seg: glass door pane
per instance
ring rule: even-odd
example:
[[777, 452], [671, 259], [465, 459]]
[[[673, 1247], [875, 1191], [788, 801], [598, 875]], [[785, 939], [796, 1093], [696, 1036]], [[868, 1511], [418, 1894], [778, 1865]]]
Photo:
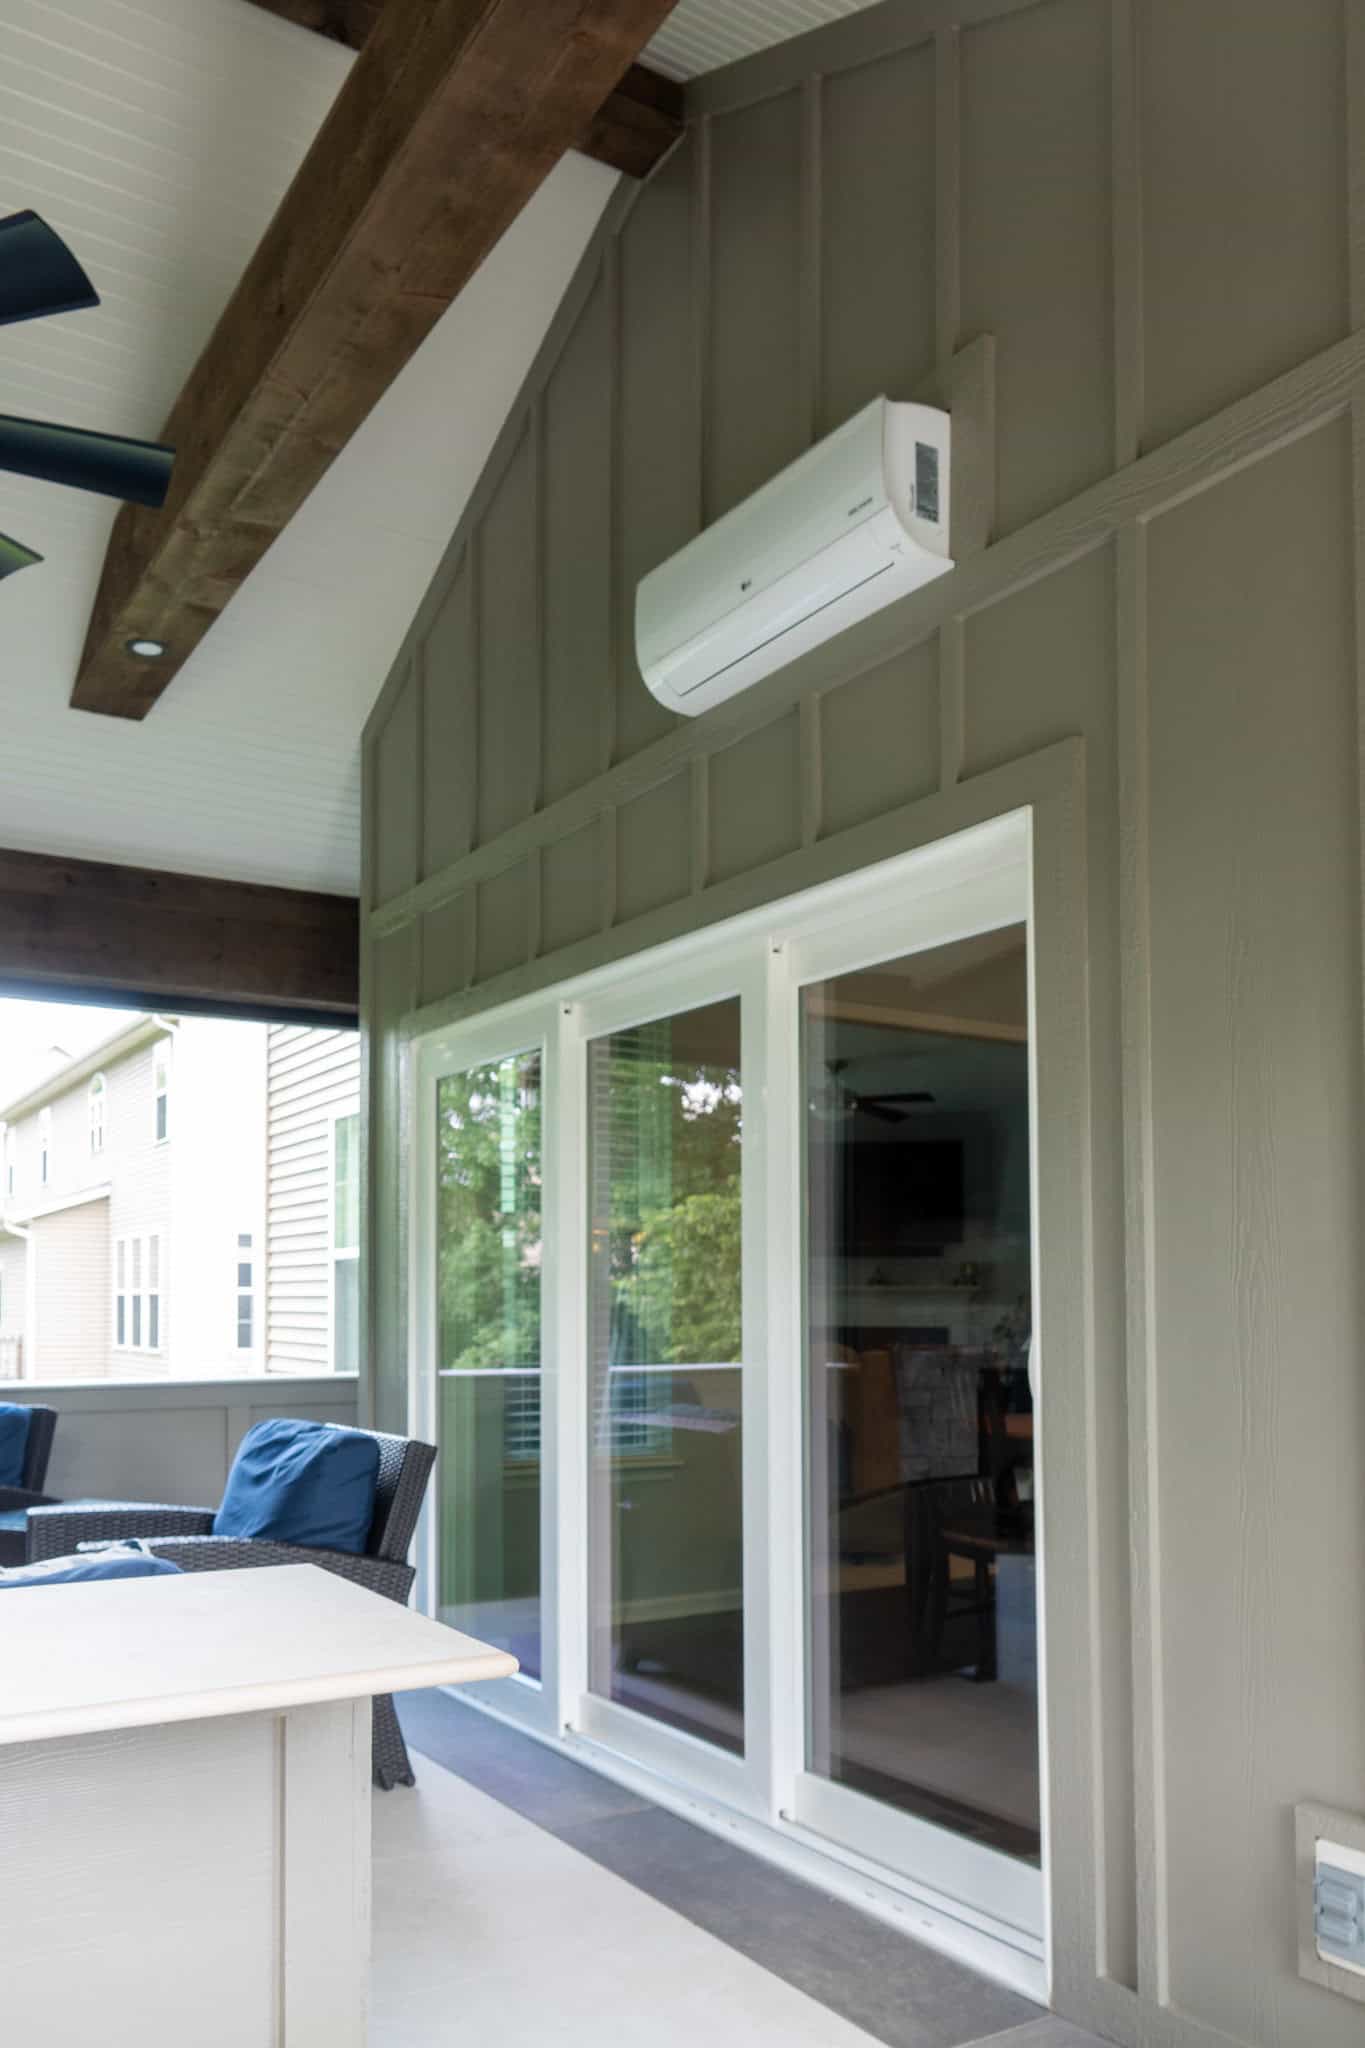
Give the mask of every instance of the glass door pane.
[[1027, 1361], [1032, 1323], [1027, 930], [1018, 924], [818, 983], [803, 990], [808, 1316], [809, 1767], [812, 1772], [1017, 1858], [1037, 1862], [1040, 1845], [1032, 1409]]
[[439, 1618], [516, 1655], [526, 1677], [541, 1677], [540, 1497], [541, 1493], [541, 1057], [537, 1051], [445, 1076], [437, 1084], [437, 1265], [440, 1409]]
[[590, 1686], [594, 1693], [736, 1752], [743, 1751], [743, 1562], [741, 1512], [741, 1125], [740, 1002], [735, 998], [591, 1041], [588, 1064], [591, 1211], [590, 1378]]

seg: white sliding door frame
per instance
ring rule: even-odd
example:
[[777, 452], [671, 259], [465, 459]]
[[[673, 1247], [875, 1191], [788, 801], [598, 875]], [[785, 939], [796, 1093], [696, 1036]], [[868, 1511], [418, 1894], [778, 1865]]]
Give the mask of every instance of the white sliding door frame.
[[[915, 883], [914, 858], [888, 883], [872, 884], [857, 910], [838, 918], [801, 919], [773, 959], [774, 1003], [790, 1063], [800, 1060], [800, 1000], [806, 986], [1006, 926], [1030, 924], [1028, 819], [1020, 815], [979, 836], [976, 851], [989, 849], [989, 866], [964, 858], [958, 877], [943, 876], [932, 889]], [[843, 1786], [806, 1768], [805, 1751], [810, 1673], [804, 1666], [798, 1679], [778, 1688], [776, 1695], [797, 1721], [781, 1738], [790, 1776], [792, 1821], [926, 1886], [986, 1928], [1042, 1957], [1043, 1893], [1039, 1870], [962, 1835]], [[804, 1240], [802, 1135], [786, 1118], [774, 1136], [774, 1180], [789, 1192], [779, 1234], [787, 1243]], [[807, 1292], [798, 1266], [796, 1287], [782, 1280], [789, 1308], [781, 1342], [804, 1361], [809, 1357], [805, 1312]], [[805, 1627], [812, 1618], [803, 1569], [774, 1598], [799, 1601]], [[1032, 1133], [1037, 1123], [1036, 1092], [1030, 1078], [1030, 1210], [1037, 1215]], [[787, 1525], [802, 1565], [811, 1553], [810, 1507], [798, 1531]], [[813, 1476], [806, 1433], [799, 1423], [798, 1469]], [[784, 1456], [790, 1458], [797, 1431], [787, 1416], [781, 1421]], [[1034, 1299], [1037, 1295], [1037, 1227], [1032, 1231]], [[783, 1307], [774, 1299], [771, 1314], [775, 1329]], [[805, 1423], [805, 1386], [799, 1396]]]
[[[630, 1783], [656, 1783], [660, 1800], [750, 1841], [805, 1875], [826, 1862], [834, 1888], [897, 1917], [1037, 1997], [1047, 1997], [1051, 1921], [1088, 1911], [1094, 1872], [1067, 1871], [1056, 1899], [1048, 1851], [1059, 1805], [1070, 1842], [1095, 1826], [1098, 1677], [1095, 1657], [1094, 1338], [1089, 1261], [1091, 1188], [1083, 748], [1072, 741], [777, 863], [784, 896], [756, 907], [738, 896], [732, 918], [411, 1040], [415, 1101], [410, 1380], [414, 1431], [431, 1436], [436, 1418], [435, 1090], [439, 1075], [541, 1047], [543, 1087], [544, 1255], [542, 1317], [542, 1685], [500, 1682], [485, 1703]], [[806, 983], [1020, 921], [1028, 922], [1035, 1329], [1044, 1363], [1037, 1424], [1042, 1872], [807, 1771], [805, 1324], [800, 989]], [[595, 1037], [736, 995], [742, 1003], [745, 1752], [742, 1758], [589, 1691], [588, 1475], [589, 1471], [587, 1045]], [[421, 1599], [435, 1605], [435, 1513], [422, 1553]]]
[[[562, 1060], [551, 1056], [561, 1036], [564, 1004], [542, 996], [426, 1038], [413, 1048], [415, 1137], [411, 1150], [414, 1178], [411, 1231], [409, 1405], [412, 1433], [442, 1450], [438, 1291], [437, 1110], [439, 1083], [444, 1076], [538, 1052], [541, 1060], [541, 1165], [542, 1169], [540, 1591], [542, 1677], [522, 1677], [468, 1690], [543, 1733], [561, 1728], [560, 1612], [565, 1574], [572, 1580], [575, 1559], [563, 1553], [561, 1535], [571, 1521], [572, 1471], [563, 1460], [562, 1413], [574, 1403], [563, 1392], [563, 1368], [574, 1357], [571, 1240], [575, 1219], [564, 1203], [563, 1162], [573, 1156], [573, 1107], [565, 1112], [559, 1097], [573, 1095]], [[417, 1602], [424, 1612], [437, 1618], [440, 1604], [439, 1526], [442, 1464], [440, 1455], [419, 1528]]]
[[[763, 1650], [767, 1632], [769, 1518], [765, 1501], [765, 1362], [768, 1356], [763, 1252], [767, 1234], [762, 1158], [766, 1020], [761, 955], [752, 940], [731, 945], [722, 940], [686, 961], [656, 961], [642, 973], [637, 962], [619, 984], [586, 993], [573, 1010], [585, 1079], [588, 1046], [594, 1041], [637, 1026], [737, 997], [741, 1005], [742, 1151], [741, 1349], [742, 1517], [745, 1750], [739, 1756], [593, 1692], [586, 1679], [566, 1718], [568, 1725], [648, 1766], [684, 1780], [710, 1796], [757, 1816], [769, 1810], [770, 1663]], [[586, 1644], [591, 1621], [589, 1581], [584, 1575], [584, 1611], [572, 1618], [578, 1641]], [[587, 1470], [588, 1432], [585, 1364], [582, 1454]], [[587, 1229], [581, 1239], [586, 1261]]]

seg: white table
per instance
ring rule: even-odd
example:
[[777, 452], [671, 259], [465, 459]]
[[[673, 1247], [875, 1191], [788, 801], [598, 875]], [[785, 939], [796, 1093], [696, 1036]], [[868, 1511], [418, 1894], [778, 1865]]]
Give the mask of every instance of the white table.
[[369, 1957], [370, 1703], [373, 1694], [510, 1675], [515, 1659], [309, 1565], [24, 1590], [0, 1601], [0, 1991], [6, 2040], [22, 2048], [364, 2048]]

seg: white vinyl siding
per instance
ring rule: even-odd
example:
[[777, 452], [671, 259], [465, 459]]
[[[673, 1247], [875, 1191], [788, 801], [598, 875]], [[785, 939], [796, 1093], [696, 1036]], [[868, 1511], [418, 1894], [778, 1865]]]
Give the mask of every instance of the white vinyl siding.
[[268, 1035], [267, 1234], [265, 1283], [266, 1365], [268, 1371], [324, 1373], [333, 1369], [332, 1346], [334, 1264], [332, 1253], [333, 1127], [338, 1117], [358, 1110], [361, 1049], [357, 1032], [274, 1025]]
[[30, 1227], [27, 1255], [33, 1263], [34, 1329], [25, 1331], [26, 1375], [57, 1380], [79, 1380], [108, 1377], [111, 1363], [109, 1200], [95, 1199], [35, 1219]]
[[25, 1271], [26, 1247], [23, 1240], [0, 1235], [0, 1337], [20, 1337], [24, 1330], [25, 1304]]

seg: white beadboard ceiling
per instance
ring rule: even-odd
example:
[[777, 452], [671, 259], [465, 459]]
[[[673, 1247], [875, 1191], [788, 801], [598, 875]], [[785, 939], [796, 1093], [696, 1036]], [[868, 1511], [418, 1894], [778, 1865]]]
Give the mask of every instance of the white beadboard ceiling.
[[[0, 529], [40, 550], [45, 561], [0, 583], [0, 845], [353, 893], [359, 876], [359, 738], [365, 717], [616, 179], [603, 166], [569, 155], [405, 369], [144, 723], [131, 724], [71, 711], [68, 701], [115, 507], [106, 500], [0, 475]], [[154, 436], [353, 61], [349, 52], [241, 0], [0, 0], [0, 215], [33, 206], [70, 242], [102, 297], [100, 308], [0, 330], [0, 409], [128, 435]], [[692, 76], [871, 3], [867, 0], [682, 0], [647, 58], [676, 77]]]
[[697, 76], [871, 6], [879, 0], [682, 0], [647, 49], [644, 60], [657, 69], [681, 79]]

